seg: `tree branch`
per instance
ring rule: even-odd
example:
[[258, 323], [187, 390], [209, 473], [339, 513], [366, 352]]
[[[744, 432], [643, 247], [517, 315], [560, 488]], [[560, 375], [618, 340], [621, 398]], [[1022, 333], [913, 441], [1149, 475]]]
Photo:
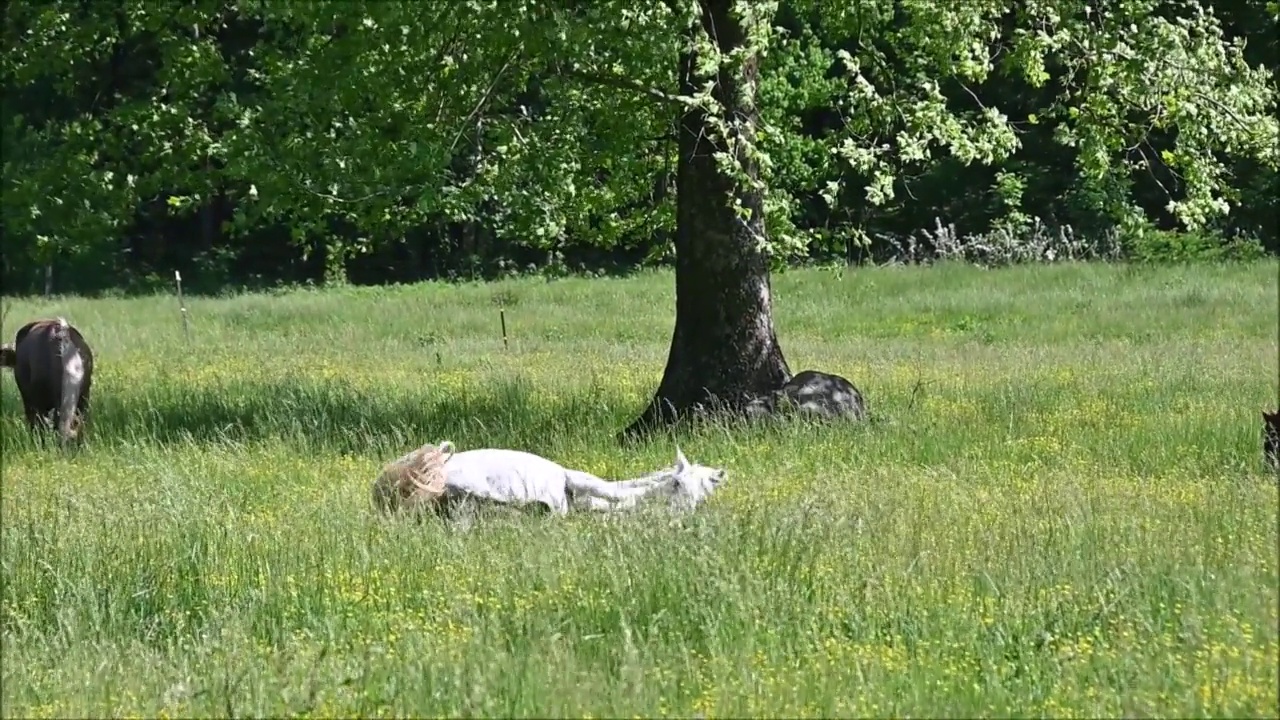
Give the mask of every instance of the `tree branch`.
[[646, 95], [663, 103], [684, 105], [688, 102], [686, 98], [656, 88], [643, 85], [625, 77], [582, 70], [557, 64], [554, 68], [555, 73], [560, 77], [594, 85], [609, 87]]
[[449, 148], [448, 153], [452, 154], [468, 128], [470, 123], [475, 120], [488, 103], [493, 92], [502, 76], [516, 59], [524, 47], [518, 46], [513, 50], [504, 63], [498, 70], [470, 113], [462, 123]]

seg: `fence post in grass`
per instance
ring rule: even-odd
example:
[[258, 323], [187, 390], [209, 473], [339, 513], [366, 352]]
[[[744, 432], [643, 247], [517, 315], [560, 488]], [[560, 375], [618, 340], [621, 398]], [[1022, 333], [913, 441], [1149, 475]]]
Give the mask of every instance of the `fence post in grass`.
[[505, 308], [500, 308], [500, 318], [502, 338], [504, 346], [504, 350], [509, 350], [505, 319]]
[[183, 297], [180, 272], [175, 269], [175, 278], [184, 335], [185, 339], [189, 343], [190, 339], [189, 334], [189, 328], [187, 311]]

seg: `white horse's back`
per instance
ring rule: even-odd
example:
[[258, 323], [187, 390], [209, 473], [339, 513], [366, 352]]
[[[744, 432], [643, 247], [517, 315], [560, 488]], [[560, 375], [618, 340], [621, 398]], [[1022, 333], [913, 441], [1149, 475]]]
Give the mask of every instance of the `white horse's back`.
[[555, 462], [532, 453], [510, 449], [486, 448], [454, 453], [445, 464], [447, 493], [465, 495], [505, 504], [517, 504], [540, 503], [560, 514], [568, 513], [568, 501], [565, 490], [567, 469]]

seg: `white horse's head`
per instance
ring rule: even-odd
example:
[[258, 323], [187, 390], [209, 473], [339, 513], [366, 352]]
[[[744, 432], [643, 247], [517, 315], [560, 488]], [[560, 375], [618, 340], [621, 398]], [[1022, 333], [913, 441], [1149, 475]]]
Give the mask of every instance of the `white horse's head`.
[[683, 455], [677, 445], [675, 465], [670, 469], [661, 472], [669, 478], [663, 489], [672, 510], [692, 510], [704, 502], [725, 479], [726, 470], [692, 463]]

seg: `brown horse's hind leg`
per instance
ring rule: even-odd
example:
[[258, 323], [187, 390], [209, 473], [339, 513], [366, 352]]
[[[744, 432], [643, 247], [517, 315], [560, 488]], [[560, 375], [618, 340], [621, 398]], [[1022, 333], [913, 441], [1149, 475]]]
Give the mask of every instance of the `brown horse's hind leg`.
[[41, 414], [32, 408], [24, 408], [29, 433], [31, 434], [41, 448], [46, 447], [46, 439], [44, 430], [48, 425], [46, 418]]

